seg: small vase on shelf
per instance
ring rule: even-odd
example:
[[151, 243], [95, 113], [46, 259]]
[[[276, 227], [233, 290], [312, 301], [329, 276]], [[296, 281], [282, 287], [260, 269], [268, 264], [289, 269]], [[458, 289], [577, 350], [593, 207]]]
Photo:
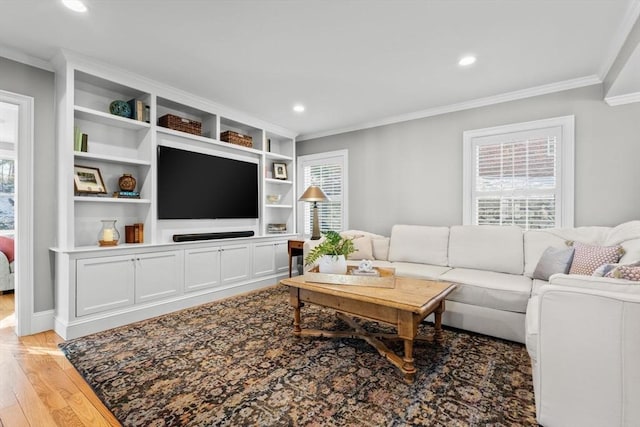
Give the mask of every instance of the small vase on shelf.
[[99, 246], [117, 246], [120, 236], [120, 235], [115, 225], [116, 220], [101, 220], [102, 224], [102, 228], [98, 234], [98, 240]]

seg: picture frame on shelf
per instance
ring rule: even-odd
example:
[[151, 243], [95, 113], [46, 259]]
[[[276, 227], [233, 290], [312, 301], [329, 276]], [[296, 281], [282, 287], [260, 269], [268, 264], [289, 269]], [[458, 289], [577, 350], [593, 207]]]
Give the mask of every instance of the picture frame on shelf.
[[287, 180], [287, 167], [285, 163], [273, 163], [273, 175], [275, 179], [286, 180]]
[[74, 189], [77, 194], [105, 194], [107, 193], [105, 184], [100, 172], [99, 168], [76, 165], [74, 165]]

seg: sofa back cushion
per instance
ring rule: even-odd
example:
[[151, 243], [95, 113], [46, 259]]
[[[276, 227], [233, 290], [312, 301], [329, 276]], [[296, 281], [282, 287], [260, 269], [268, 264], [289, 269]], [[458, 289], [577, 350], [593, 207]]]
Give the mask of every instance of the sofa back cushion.
[[448, 253], [449, 231], [449, 227], [418, 226], [420, 225], [394, 225], [391, 234], [389, 252], [389, 261], [396, 262], [409, 262], [443, 266], [448, 266]]
[[515, 274], [522, 274], [524, 266], [523, 229], [517, 226], [484, 226], [452, 226], [450, 230], [449, 251], [449, 266], [454, 267], [475, 269]]
[[603, 244], [607, 246], [620, 245], [624, 248], [625, 252], [620, 261], [621, 264], [628, 264], [640, 261], [640, 220], [634, 220], [619, 225], [610, 229]]

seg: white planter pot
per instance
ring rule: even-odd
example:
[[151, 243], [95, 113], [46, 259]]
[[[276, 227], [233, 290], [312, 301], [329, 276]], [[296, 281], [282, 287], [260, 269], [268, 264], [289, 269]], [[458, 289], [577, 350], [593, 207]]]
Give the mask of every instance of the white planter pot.
[[347, 265], [346, 260], [344, 255], [324, 255], [319, 259], [318, 264], [320, 273], [335, 274], [346, 274], [347, 270]]

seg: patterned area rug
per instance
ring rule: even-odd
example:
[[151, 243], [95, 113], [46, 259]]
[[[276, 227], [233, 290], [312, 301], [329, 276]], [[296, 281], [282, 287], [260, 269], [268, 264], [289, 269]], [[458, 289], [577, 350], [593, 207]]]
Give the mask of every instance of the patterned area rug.
[[[353, 339], [295, 338], [292, 334], [292, 309], [289, 305], [287, 288], [275, 287], [266, 290], [205, 305], [62, 343], [61, 349], [106, 405], [125, 426], [296, 426], [402, 426], [417, 425], [440, 426], [535, 426], [535, 409], [529, 358], [523, 345], [457, 330], [444, 329], [445, 342], [441, 345], [424, 342], [416, 343], [414, 355], [417, 372], [415, 384], [404, 383], [400, 372], [364, 341]], [[326, 329], [347, 329], [346, 325], [329, 310], [307, 305], [302, 310], [303, 327]], [[369, 330], [389, 330], [385, 326], [372, 322], [360, 322]], [[421, 333], [432, 333], [432, 324], [423, 324]]]

